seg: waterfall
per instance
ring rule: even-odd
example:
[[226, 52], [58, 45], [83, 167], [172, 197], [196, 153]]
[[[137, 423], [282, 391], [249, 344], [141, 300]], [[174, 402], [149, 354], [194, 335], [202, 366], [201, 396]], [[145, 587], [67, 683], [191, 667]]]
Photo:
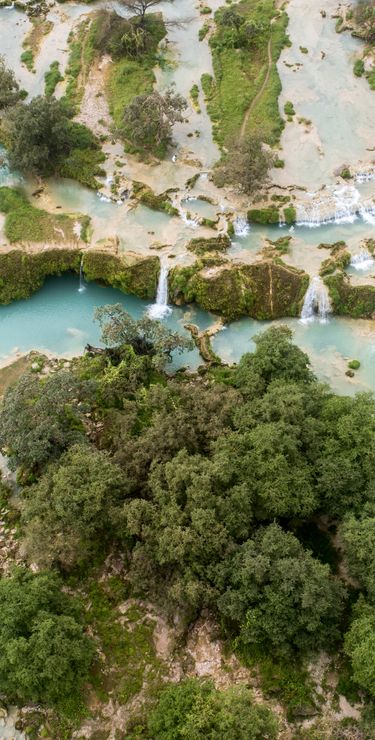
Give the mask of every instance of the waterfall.
[[85, 291], [84, 277], [83, 268], [83, 255], [82, 255], [80, 263], [79, 281], [79, 285], [78, 292], [80, 292], [81, 293]]
[[242, 216], [237, 216], [234, 221], [233, 224], [235, 236], [240, 237], [244, 237], [248, 235], [250, 231], [250, 226], [246, 218]]
[[171, 309], [168, 305], [168, 273], [169, 271], [167, 263], [160, 261], [160, 269], [157, 289], [156, 302], [148, 307], [148, 316], [153, 319], [162, 319], [171, 313]]
[[350, 266], [359, 271], [365, 271], [370, 269], [375, 265], [375, 261], [372, 255], [365, 249], [361, 249], [359, 253], [352, 256], [350, 262]]
[[327, 319], [328, 315], [331, 311], [331, 305], [329, 295], [327, 288], [320, 277], [314, 277], [311, 281], [305, 296], [301, 314], [301, 321], [304, 323], [310, 323], [317, 315], [321, 323], [325, 323]]
[[363, 217], [362, 213], [363, 207], [360, 203], [360, 193], [354, 186], [343, 186], [332, 191], [328, 189], [315, 193], [310, 193], [307, 201], [296, 204], [297, 216], [297, 226], [319, 227], [323, 224], [334, 223], [337, 225], [347, 223], [353, 223], [357, 218], [359, 213]]

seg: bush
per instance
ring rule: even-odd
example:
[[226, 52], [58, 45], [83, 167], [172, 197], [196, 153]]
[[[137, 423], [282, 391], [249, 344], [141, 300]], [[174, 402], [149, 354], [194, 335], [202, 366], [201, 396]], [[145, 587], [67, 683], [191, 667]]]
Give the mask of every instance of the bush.
[[364, 65], [364, 61], [361, 59], [357, 59], [354, 64], [353, 71], [355, 76], [360, 77], [364, 74], [365, 69]]
[[226, 738], [253, 740], [270, 740], [277, 737], [278, 725], [277, 719], [268, 708], [261, 704], [256, 704], [249, 689], [239, 686], [222, 691], [216, 690], [211, 682], [200, 682], [195, 679], [189, 679], [177, 684], [169, 686], [163, 690], [156, 708], [152, 711], [148, 723], [148, 731], [155, 740], [178, 740], [184, 738], [195, 740], [206, 738], [213, 740], [222, 740]]
[[5, 695], [9, 701], [57, 704], [71, 698], [78, 698], [94, 655], [93, 643], [86, 637], [79, 619], [80, 614], [76, 605], [72, 599], [61, 591], [61, 584], [55, 576], [49, 573], [34, 574], [19, 568], [12, 577], [0, 579], [0, 693]]

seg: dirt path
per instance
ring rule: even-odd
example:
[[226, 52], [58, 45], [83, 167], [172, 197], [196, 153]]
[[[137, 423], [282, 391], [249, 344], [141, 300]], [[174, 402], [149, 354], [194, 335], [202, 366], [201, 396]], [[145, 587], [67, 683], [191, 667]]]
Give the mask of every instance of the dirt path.
[[272, 42], [271, 37], [268, 42], [267, 50], [268, 58], [268, 66], [266, 76], [260, 90], [252, 101], [250, 105], [245, 114], [242, 124], [240, 132], [240, 136], [241, 140], [244, 137], [249, 119], [252, 112], [258, 102], [262, 96], [267, 85], [269, 80], [273, 60], [272, 59]]

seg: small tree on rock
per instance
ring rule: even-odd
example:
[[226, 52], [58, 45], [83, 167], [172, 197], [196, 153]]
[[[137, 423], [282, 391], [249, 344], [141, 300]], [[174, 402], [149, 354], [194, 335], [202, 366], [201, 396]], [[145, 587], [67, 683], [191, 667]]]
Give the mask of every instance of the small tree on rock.
[[[150, 9], [160, 4], [161, 0], [121, 0], [121, 4], [126, 8], [134, 15], [139, 17], [140, 21], [140, 25], [144, 24], [146, 12]], [[172, 2], [172, 0], [167, 1]]]
[[183, 121], [182, 111], [187, 107], [186, 100], [180, 95], [168, 89], [164, 96], [155, 90], [149, 94], [143, 94], [136, 96], [133, 100], [125, 109], [123, 117], [124, 134], [134, 146], [152, 151], [165, 149], [171, 139], [173, 124]]
[[255, 135], [243, 140], [240, 140], [230, 147], [230, 154], [226, 157], [224, 161], [217, 169], [215, 175], [215, 182], [220, 187], [226, 184], [231, 184], [248, 195], [252, 195], [259, 191], [268, 181], [268, 173], [274, 162], [274, 156], [272, 152], [264, 147], [259, 137]]

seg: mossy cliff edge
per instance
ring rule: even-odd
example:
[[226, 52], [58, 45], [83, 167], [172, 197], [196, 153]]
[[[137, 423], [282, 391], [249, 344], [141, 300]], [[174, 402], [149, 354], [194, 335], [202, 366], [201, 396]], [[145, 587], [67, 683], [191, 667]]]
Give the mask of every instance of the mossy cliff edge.
[[47, 276], [60, 275], [66, 272], [79, 272], [81, 260], [83, 254], [83, 266], [86, 280], [98, 280], [128, 293], [132, 293], [142, 298], [153, 298], [155, 294], [160, 266], [158, 257], [142, 257], [131, 254], [120, 256], [98, 251], [91, 251], [83, 252], [76, 248], [55, 248], [34, 252], [28, 252], [19, 248], [0, 253], [0, 303], [4, 304], [27, 297], [41, 288]]
[[334, 314], [345, 315], [354, 318], [361, 318], [368, 319], [375, 318], [375, 286], [367, 285], [352, 285], [348, 276], [339, 273], [339, 274], [327, 276], [324, 281], [328, 288]]
[[142, 256], [128, 252], [121, 256], [96, 250], [84, 252], [83, 261], [85, 280], [102, 282], [126, 293], [131, 293], [143, 298], [155, 298], [160, 267], [159, 257], [153, 256]]
[[[309, 279], [307, 274], [279, 261], [265, 260], [249, 265], [232, 263], [220, 260], [202, 259], [187, 267], [176, 267], [171, 270], [169, 278], [169, 300], [175, 304], [195, 302], [204, 309], [221, 314], [225, 319], [230, 320], [246, 315], [258, 319], [272, 319], [299, 315], [303, 298], [307, 288]], [[151, 300], [155, 297], [161, 262], [157, 256], [142, 256], [129, 252], [120, 255], [94, 249], [83, 251], [79, 249], [54, 248], [38, 252], [28, 252], [21, 249], [14, 249], [0, 254], [0, 303], [4, 304], [19, 299], [28, 297], [42, 286], [46, 277], [70, 271], [78, 273], [82, 262], [85, 280], [97, 281], [142, 298]]]
[[178, 304], [196, 302], [204, 309], [219, 313], [229, 320], [245, 315], [258, 319], [273, 319], [299, 315], [304, 295], [308, 286], [309, 278], [306, 273], [286, 265], [280, 261], [265, 260], [251, 265], [225, 263], [210, 265], [201, 261], [189, 267], [177, 267], [171, 270], [169, 283], [170, 301]]

